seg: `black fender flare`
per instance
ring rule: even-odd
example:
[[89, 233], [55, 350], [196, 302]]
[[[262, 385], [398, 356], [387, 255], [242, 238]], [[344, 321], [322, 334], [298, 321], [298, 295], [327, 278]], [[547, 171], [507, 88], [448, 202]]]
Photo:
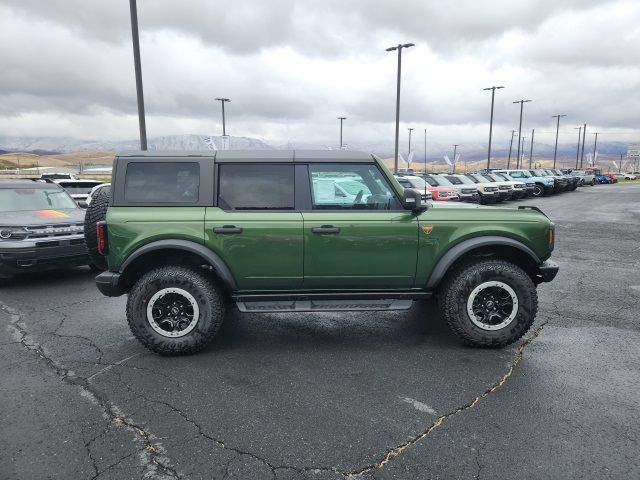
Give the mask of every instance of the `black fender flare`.
[[214, 252], [202, 245], [192, 241], [176, 239], [166, 239], [152, 242], [144, 245], [133, 252], [121, 265], [119, 271], [121, 275], [125, 272], [128, 266], [138, 258], [150, 252], [165, 249], [174, 249], [181, 250], [195, 254], [202, 258], [204, 263], [209, 264], [220, 278], [230, 290], [237, 290], [237, 285], [232, 273], [222, 258]]
[[538, 256], [531, 249], [521, 242], [508, 237], [496, 236], [483, 236], [465, 240], [457, 244], [447, 251], [438, 261], [432, 271], [426, 285], [426, 289], [432, 289], [436, 287], [445, 275], [449, 269], [461, 256], [474, 249], [493, 245], [514, 247], [520, 250], [534, 261], [536, 265], [540, 265], [542, 262]]

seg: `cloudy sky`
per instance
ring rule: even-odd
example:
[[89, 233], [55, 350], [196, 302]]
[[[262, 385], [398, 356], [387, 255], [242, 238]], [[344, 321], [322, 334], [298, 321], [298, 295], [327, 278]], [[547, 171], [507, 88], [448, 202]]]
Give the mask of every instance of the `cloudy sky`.
[[[220, 106], [213, 98], [220, 96], [232, 98], [227, 108], [228, 134], [258, 137], [274, 145], [301, 142], [331, 145], [338, 142], [338, 115], [345, 115], [345, 143], [393, 145], [397, 54], [385, 52], [385, 48], [403, 41], [417, 44], [403, 53], [401, 135], [410, 125], [422, 133], [425, 127], [435, 143], [487, 142], [490, 95], [482, 87], [505, 85], [496, 95], [494, 138], [505, 145], [518, 122], [519, 106], [511, 103], [524, 97], [534, 101], [525, 105], [524, 130], [536, 129], [536, 138], [551, 144], [556, 131], [553, 114], [562, 113], [561, 142], [577, 140], [576, 124], [589, 123], [589, 132], [600, 131], [603, 141], [639, 141], [640, 137], [640, 7], [639, 1], [572, 0], [329, 0], [317, 1], [273, 0], [138, 0], [148, 136], [188, 133], [221, 134]], [[59, 136], [105, 140], [133, 139], [138, 135], [128, 0], [0, 0], [0, 135]]]

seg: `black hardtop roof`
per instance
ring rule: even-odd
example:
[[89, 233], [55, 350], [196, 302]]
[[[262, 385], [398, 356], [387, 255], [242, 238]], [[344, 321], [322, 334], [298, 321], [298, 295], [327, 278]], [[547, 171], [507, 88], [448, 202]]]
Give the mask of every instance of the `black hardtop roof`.
[[61, 189], [63, 188], [54, 183], [40, 181], [37, 179], [0, 179], [0, 189]]
[[236, 150], [214, 151], [148, 151], [127, 151], [118, 153], [115, 157], [140, 157], [146, 160], [156, 158], [170, 158], [180, 160], [185, 160], [199, 158], [209, 158], [216, 162], [300, 162], [365, 162], [369, 163], [375, 161], [373, 156], [364, 152], [339, 150]]

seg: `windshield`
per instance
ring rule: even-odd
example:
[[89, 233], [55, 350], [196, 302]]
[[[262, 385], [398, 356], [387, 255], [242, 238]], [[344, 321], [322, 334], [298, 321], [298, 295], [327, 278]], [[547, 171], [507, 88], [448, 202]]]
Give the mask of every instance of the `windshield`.
[[442, 186], [453, 186], [453, 183], [443, 176], [437, 176], [435, 177], [434, 177], [438, 183]]
[[424, 179], [430, 186], [435, 187], [439, 186], [438, 182], [432, 177], [428, 176], [427, 175]]
[[483, 174], [482, 177], [487, 180], [491, 182], [496, 182], [496, 179], [487, 174]]
[[98, 182], [88, 182], [70, 181], [68, 182], [58, 182], [58, 184], [71, 194], [84, 194], [88, 195], [92, 188], [102, 183]]
[[545, 176], [549, 175], [542, 170], [533, 170], [532, 173], [536, 176], [542, 177]]
[[59, 209], [73, 209], [78, 208], [74, 201], [65, 191], [58, 189], [34, 189], [26, 188], [10, 189], [0, 189], [0, 212]]
[[342, 188], [345, 192], [351, 195], [357, 195], [361, 190], [365, 194], [369, 194], [371, 193], [367, 186], [360, 182], [356, 180], [339, 180], [335, 182], [337, 186]]
[[[470, 179], [473, 183], [480, 183], [480, 180], [476, 177], [474, 175], [468, 174], [470, 175], [466, 175], [466, 178]], [[482, 181], [484, 182], [484, 178]]]
[[[463, 182], [463, 180], [461, 178], [455, 177], [451, 175], [447, 175], [446, 177], [452, 185], [460, 185], [468, 182]], [[468, 183], [474, 183], [469, 180]]]
[[502, 179], [500, 180], [505, 180], [509, 181], [510, 180], [506, 175], [498, 173], [494, 173], [492, 176], [495, 178]]

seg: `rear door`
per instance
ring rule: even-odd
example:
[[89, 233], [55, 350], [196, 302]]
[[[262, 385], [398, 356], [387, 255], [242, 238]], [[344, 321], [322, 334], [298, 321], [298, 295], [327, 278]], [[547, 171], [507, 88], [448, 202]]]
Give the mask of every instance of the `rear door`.
[[207, 208], [205, 224], [205, 245], [220, 255], [232, 272], [240, 290], [282, 290], [298, 288], [302, 284], [303, 254], [303, 225], [301, 213], [295, 209], [295, 183], [294, 164], [290, 163], [217, 163], [216, 207]]
[[310, 210], [303, 211], [304, 223], [304, 288], [333, 289], [341, 288], [364, 289], [398, 289], [412, 287], [415, 279], [418, 238], [418, 222], [412, 212], [404, 209], [391, 186], [376, 164], [362, 163], [311, 163], [308, 168], [311, 202]]

